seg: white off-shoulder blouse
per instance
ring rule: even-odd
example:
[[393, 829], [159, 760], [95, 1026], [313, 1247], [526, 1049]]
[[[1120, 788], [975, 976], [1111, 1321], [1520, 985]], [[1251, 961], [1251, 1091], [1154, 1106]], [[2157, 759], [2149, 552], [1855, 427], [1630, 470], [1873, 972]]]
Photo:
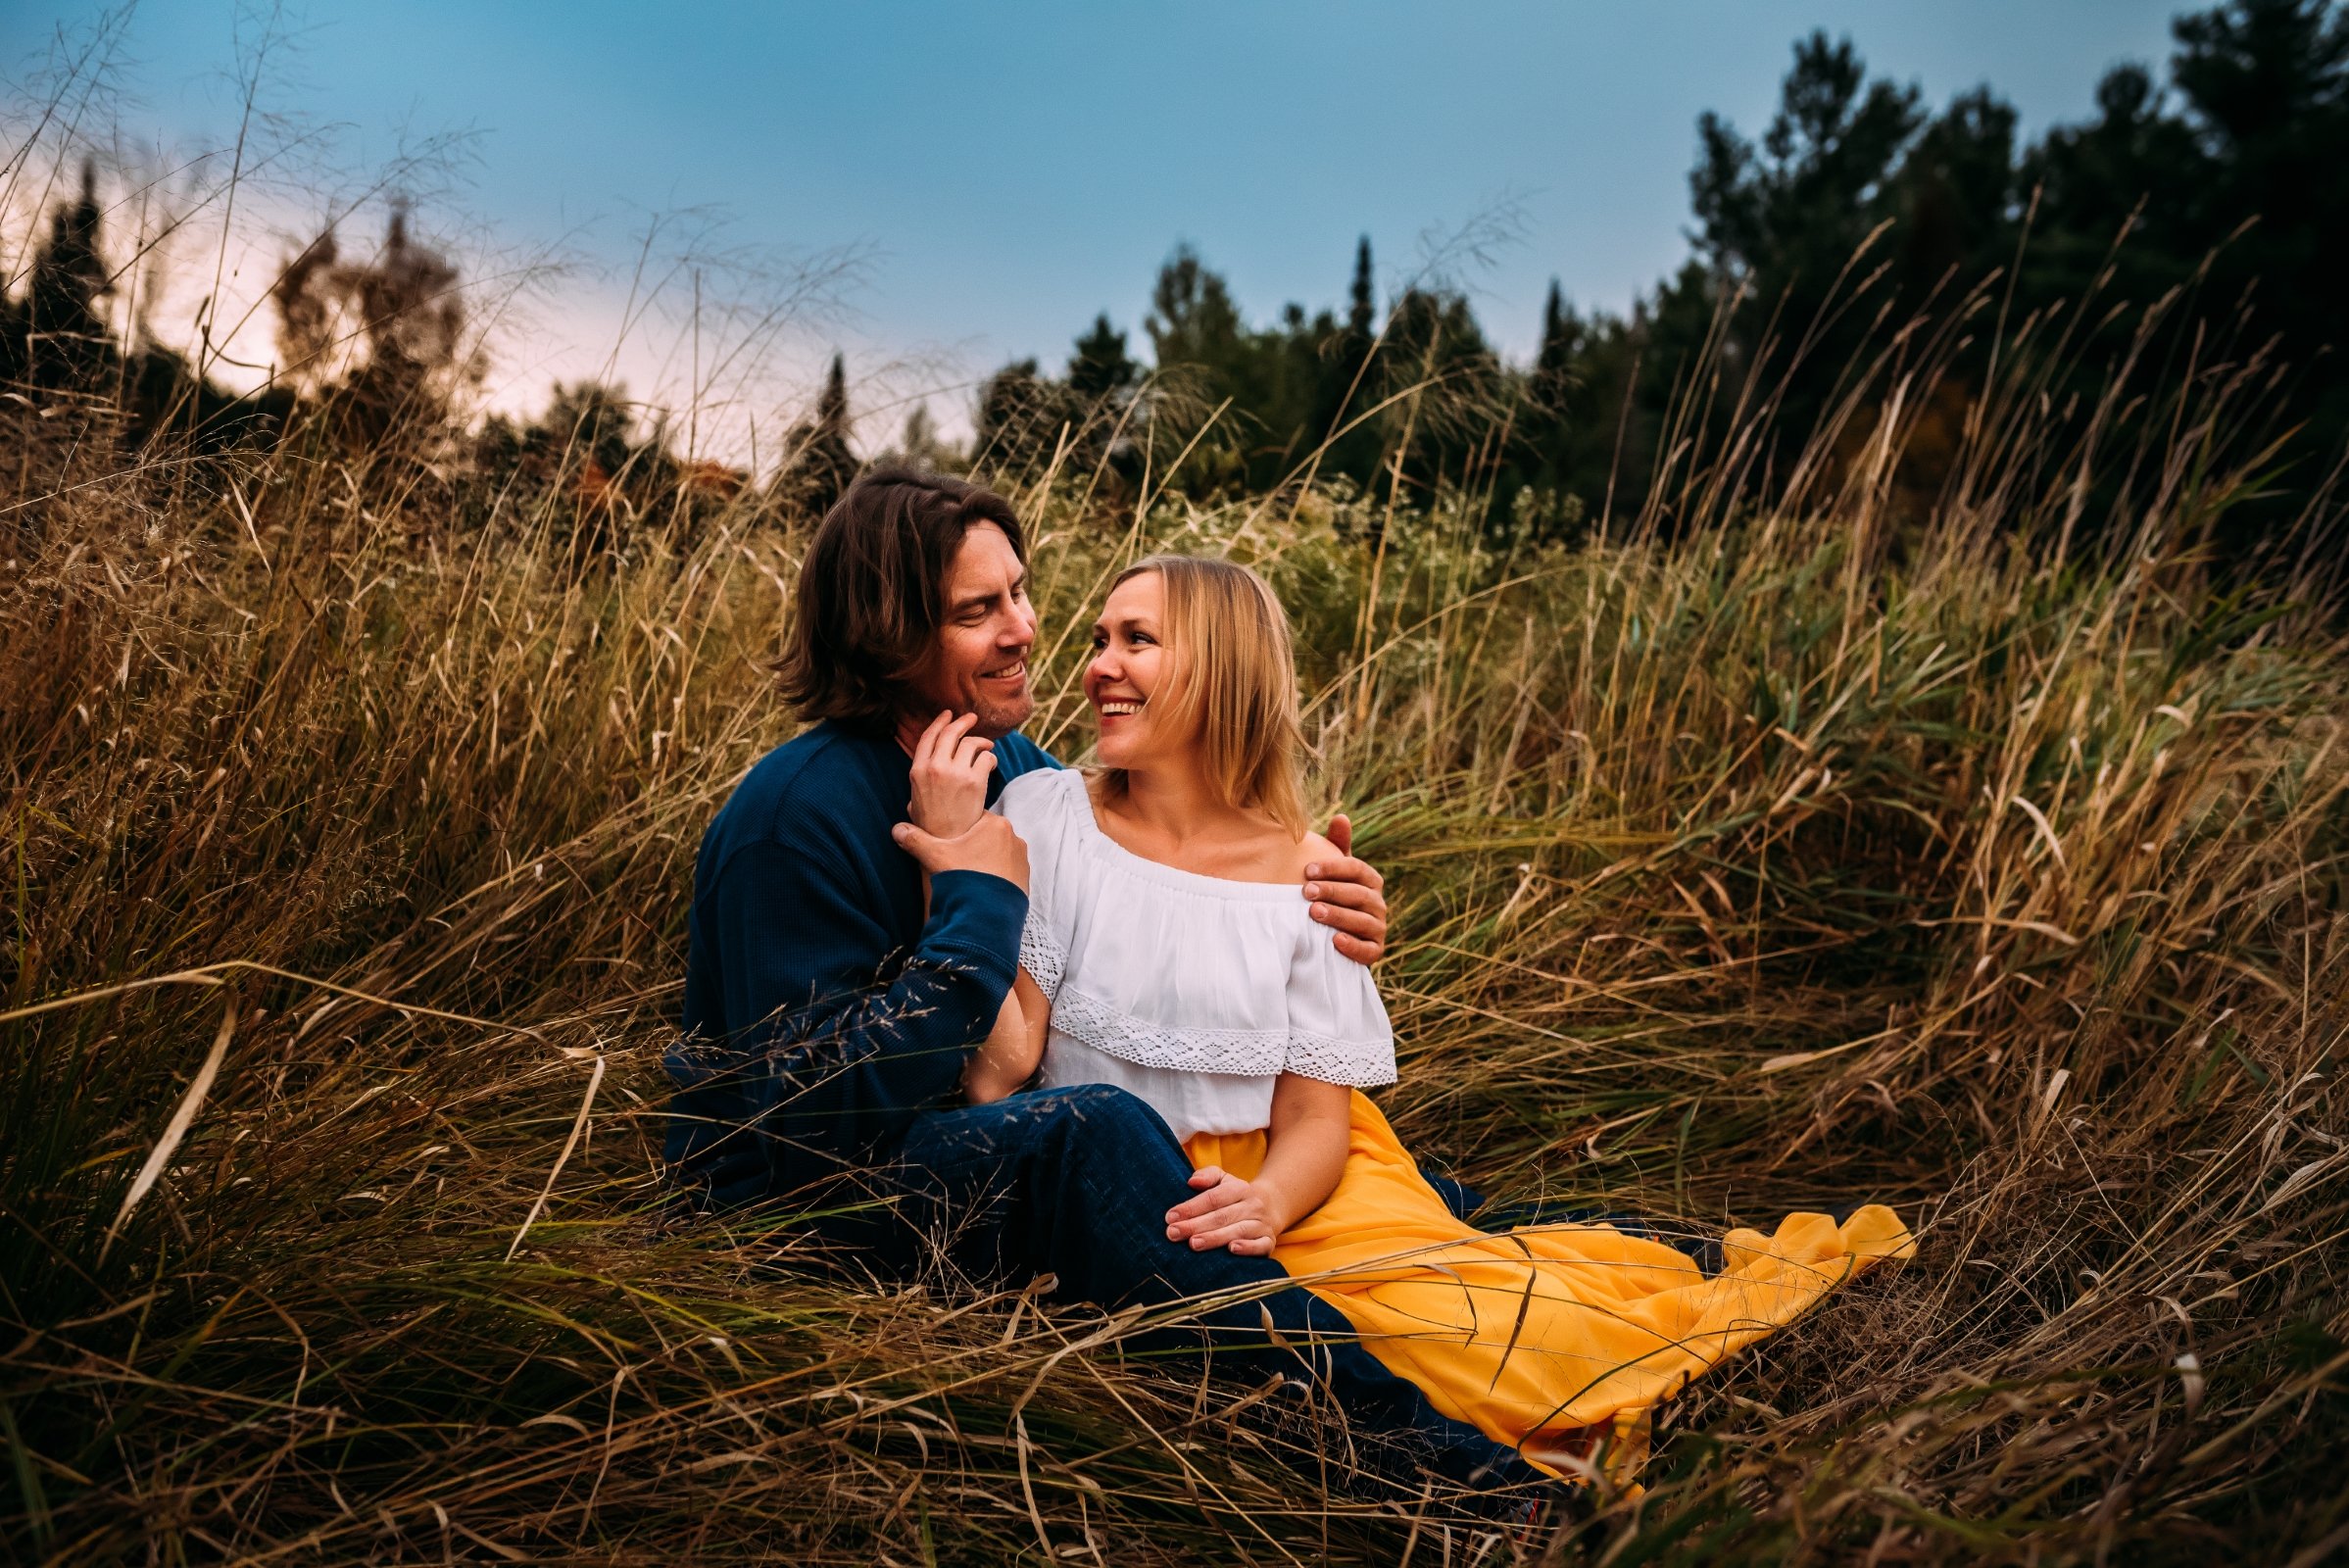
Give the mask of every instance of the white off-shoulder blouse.
[[1112, 1083], [1157, 1108], [1180, 1141], [1199, 1132], [1242, 1133], [1268, 1127], [1275, 1080], [1283, 1072], [1360, 1089], [1396, 1079], [1392, 1028], [1369, 969], [1341, 956], [1297, 885], [1243, 882], [1184, 871], [1137, 856], [1106, 836], [1094, 814], [1085, 777], [1074, 769], [1042, 769], [1018, 776], [1003, 789], [997, 807], [1028, 845], [1032, 875], [1019, 963], [1053, 1005], [1041, 1081], [1045, 1087]]

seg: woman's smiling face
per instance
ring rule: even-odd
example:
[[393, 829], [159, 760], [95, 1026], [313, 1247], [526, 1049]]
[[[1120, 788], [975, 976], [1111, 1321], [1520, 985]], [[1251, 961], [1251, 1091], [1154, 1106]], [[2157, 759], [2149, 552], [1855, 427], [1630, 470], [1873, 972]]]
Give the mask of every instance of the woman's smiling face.
[[1171, 672], [1163, 642], [1164, 581], [1153, 569], [1120, 582], [1110, 593], [1093, 634], [1094, 656], [1086, 672], [1085, 689], [1100, 725], [1099, 760], [1103, 766], [1126, 768], [1145, 760], [1154, 752], [1149, 702]]

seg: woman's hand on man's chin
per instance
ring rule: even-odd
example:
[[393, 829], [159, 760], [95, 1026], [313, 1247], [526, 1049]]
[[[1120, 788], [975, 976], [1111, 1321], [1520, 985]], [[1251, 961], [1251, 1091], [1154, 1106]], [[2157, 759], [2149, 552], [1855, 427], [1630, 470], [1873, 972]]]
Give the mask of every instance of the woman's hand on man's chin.
[[1326, 836], [1340, 852], [1339, 858], [1313, 861], [1305, 869], [1304, 897], [1312, 901], [1312, 918], [1332, 927], [1334, 945], [1343, 956], [1369, 966], [1384, 954], [1389, 912], [1383, 894], [1384, 879], [1373, 866], [1351, 856], [1351, 820], [1342, 812], [1332, 817]]

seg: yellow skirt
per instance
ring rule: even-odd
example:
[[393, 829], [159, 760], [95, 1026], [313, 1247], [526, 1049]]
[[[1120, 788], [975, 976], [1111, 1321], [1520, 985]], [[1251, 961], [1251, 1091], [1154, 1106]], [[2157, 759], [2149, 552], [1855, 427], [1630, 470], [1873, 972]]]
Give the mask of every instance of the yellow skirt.
[[[1341, 1310], [1383, 1363], [1423, 1390], [1437, 1409], [1558, 1471], [1588, 1473], [1598, 1440], [1613, 1440], [1603, 1468], [1621, 1478], [1638, 1462], [1650, 1408], [1699, 1374], [1798, 1316], [1836, 1285], [1872, 1262], [1913, 1254], [1914, 1241], [1890, 1208], [1868, 1204], [1840, 1225], [1823, 1214], [1790, 1214], [1769, 1237], [1741, 1228], [1723, 1237], [1723, 1269], [1710, 1280], [1674, 1248], [1622, 1234], [1609, 1225], [1542, 1225], [1490, 1236], [1457, 1219], [1423, 1178], [1376, 1104], [1354, 1093], [1348, 1161], [1331, 1199], [1280, 1238], [1273, 1254], [1286, 1270]], [[1198, 1134], [1185, 1146], [1195, 1169], [1211, 1164], [1249, 1180], [1260, 1171], [1268, 1139], [1254, 1134]]]

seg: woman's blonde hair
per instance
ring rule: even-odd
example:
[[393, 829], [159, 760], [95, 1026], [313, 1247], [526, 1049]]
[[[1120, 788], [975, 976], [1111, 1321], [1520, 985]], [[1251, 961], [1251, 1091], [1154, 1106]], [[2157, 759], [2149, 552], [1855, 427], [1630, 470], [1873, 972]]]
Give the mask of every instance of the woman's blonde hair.
[[[1217, 559], [1156, 554], [1120, 572], [1111, 588], [1147, 572], [1160, 575], [1164, 594], [1162, 637], [1173, 668], [1150, 698], [1153, 725], [1198, 747], [1206, 780], [1228, 806], [1265, 810], [1298, 840], [1307, 830], [1301, 774], [1304, 747], [1291, 638], [1285, 611], [1270, 585], [1247, 566]], [[1105, 769], [1102, 788], [1114, 795], [1126, 787], [1122, 769]]]

